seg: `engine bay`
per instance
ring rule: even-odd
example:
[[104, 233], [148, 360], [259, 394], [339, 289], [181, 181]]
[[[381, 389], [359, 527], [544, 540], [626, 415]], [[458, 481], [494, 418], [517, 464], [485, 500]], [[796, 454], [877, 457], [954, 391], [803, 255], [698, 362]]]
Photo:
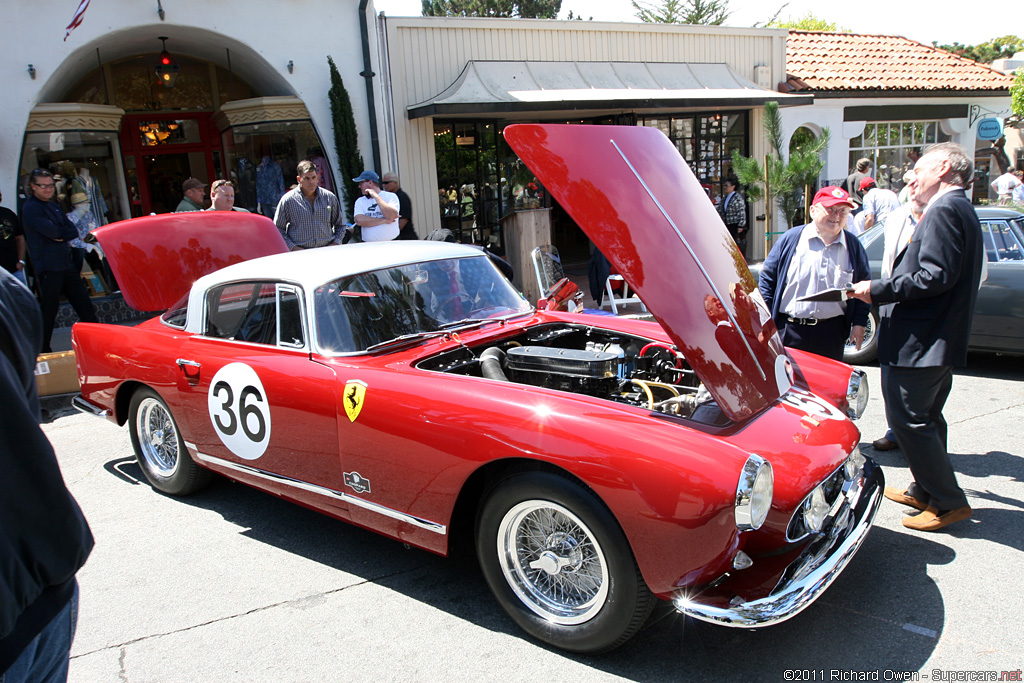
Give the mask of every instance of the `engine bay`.
[[682, 356], [671, 344], [586, 325], [561, 323], [536, 327], [519, 334], [473, 347], [464, 345], [420, 362], [416, 367], [426, 370], [481, 377], [592, 396], [717, 426], [727, 424], [728, 420]]

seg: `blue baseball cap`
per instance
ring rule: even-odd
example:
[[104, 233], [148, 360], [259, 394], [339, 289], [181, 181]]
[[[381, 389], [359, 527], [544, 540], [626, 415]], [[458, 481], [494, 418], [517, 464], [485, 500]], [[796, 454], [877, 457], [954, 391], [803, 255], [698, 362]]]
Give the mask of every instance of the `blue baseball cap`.
[[357, 177], [352, 179], [354, 182], [358, 183], [366, 181], [370, 181], [376, 184], [380, 184], [380, 179], [377, 173], [371, 170], [366, 170], [361, 174]]

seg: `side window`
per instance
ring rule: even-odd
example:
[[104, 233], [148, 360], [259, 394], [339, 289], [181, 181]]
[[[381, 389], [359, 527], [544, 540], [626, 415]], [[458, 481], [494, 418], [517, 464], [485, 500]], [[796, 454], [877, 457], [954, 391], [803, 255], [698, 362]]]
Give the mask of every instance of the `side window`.
[[214, 337], [274, 345], [276, 341], [276, 289], [274, 283], [253, 283], [228, 284], [210, 291], [207, 300], [206, 335]]
[[[989, 253], [989, 261], [1019, 261], [1024, 259], [1024, 253], [1016, 236], [1005, 221], [988, 223], [988, 228], [994, 248], [996, 259]], [[988, 244], [986, 244], [986, 251], [989, 251]]]
[[290, 287], [280, 286], [278, 290], [278, 327], [279, 331], [278, 342], [281, 346], [296, 347], [301, 348], [304, 344], [304, 337], [302, 321], [301, 300], [298, 291]]

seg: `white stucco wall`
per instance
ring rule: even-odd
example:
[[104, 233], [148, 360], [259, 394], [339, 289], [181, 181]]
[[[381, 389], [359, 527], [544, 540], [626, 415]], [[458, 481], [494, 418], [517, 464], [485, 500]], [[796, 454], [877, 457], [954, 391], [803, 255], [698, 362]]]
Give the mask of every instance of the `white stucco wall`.
[[[296, 95], [304, 101], [332, 161], [337, 168], [327, 92], [330, 86], [327, 56], [332, 55], [348, 90], [359, 132], [360, 152], [368, 165], [373, 161], [365, 84], [360, 74], [363, 63], [357, 0], [291, 0], [260, 6], [226, 0], [179, 0], [164, 2], [165, 22], [158, 19], [156, 2], [133, 0], [104, 0], [91, 3], [81, 24], [64, 43], [65, 27], [73, 16], [76, 3], [47, 4], [9, 3], [4, 7], [4, 19], [0, 24], [0, 81], [4, 88], [3, 114], [0, 118], [0, 184], [7, 206], [13, 206], [20, 154], [30, 110], [38, 103], [58, 99], [60, 93], [97, 65], [97, 49], [103, 62], [161, 50], [157, 36], [168, 36], [167, 48], [170, 52], [205, 59], [227, 68], [227, 47], [233, 70], [268, 95]], [[371, 57], [378, 55], [374, 27], [372, 3], [367, 7]], [[36, 80], [32, 80], [27, 70], [30, 63], [36, 68]], [[287, 62], [294, 62], [294, 73], [288, 73]], [[379, 112], [379, 83], [375, 82]]]
[[822, 180], [846, 178], [850, 172], [849, 163], [850, 141], [864, 131], [866, 121], [844, 121], [844, 110], [848, 107], [914, 106], [967, 105], [969, 110], [972, 104], [979, 106], [972, 116], [953, 119], [939, 119], [944, 131], [951, 135], [952, 141], [962, 146], [972, 154], [975, 148], [978, 121], [986, 117], [1004, 117], [1009, 115], [1010, 96], [991, 97], [980, 93], [976, 96], [964, 95], [945, 97], [926, 97], [816, 98], [813, 105], [781, 109], [785, 144], [787, 148], [794, 132], [803, 125], [817, 132], [827, 127], [830, 131], [830, 142], [826, 157], [826, 163], [821, 176]]

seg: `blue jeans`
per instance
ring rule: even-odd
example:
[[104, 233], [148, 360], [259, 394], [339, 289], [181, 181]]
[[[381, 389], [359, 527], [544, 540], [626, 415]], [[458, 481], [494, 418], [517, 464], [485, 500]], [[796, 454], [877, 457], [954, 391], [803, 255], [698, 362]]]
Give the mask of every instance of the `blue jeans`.
[[6, 672], [0, 675], [0, 683], [66, 683], [69, 669], [69, 655], [75, 632], [77, 620], [79, 589], [76, 581], [74, 593], [70, 601], [33, 640]]

